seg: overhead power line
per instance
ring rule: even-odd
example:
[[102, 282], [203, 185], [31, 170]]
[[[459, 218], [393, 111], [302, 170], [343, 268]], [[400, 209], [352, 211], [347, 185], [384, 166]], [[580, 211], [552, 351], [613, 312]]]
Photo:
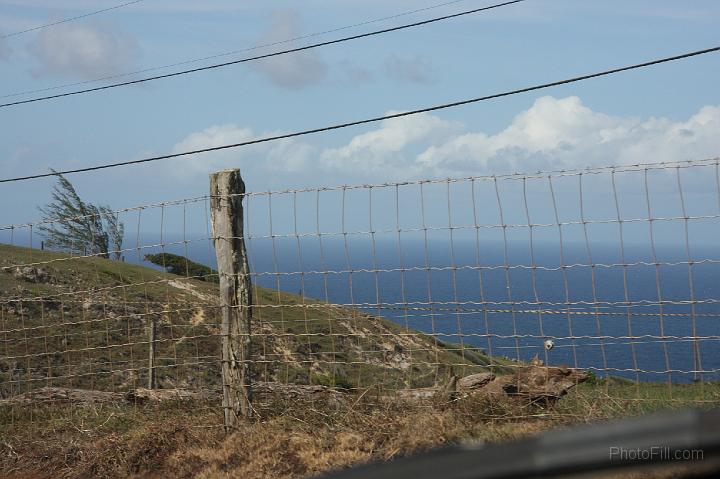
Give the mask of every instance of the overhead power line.
[[14, 182], [67, 174], [86, 172], [144, 163], [240, 147], [281, 140], [378, 122], [386, 120], [446, 109], [499, 98], [548, 88], [647, 67], [720, 51], [720, 46], [635, 64], [546, 83], [479, 97], [432, 106], [394, 114], [353, 121], [312, 129], [219, 146], [134, 160], [101, 165], [5, 179], [0, 180], [0, 183]]
[[276, 52], [200, 67], [138, 79], [69, 92], [0, 104], [1, 108], [71, 96], [104, 90], [178, 76], [225, 67], [298, 52], [345, 42], [412, 28], [460, 17], [527, 1], [528, 0], [512, 0], [505, 2], [433, 18], [426, 20], [374, 31], [340, 38]]
[[0, 35], [1, 39], [7, 38], [42, 29], [77, 20], [124, 7], [142, 2], [143, 0], [134, 0], [110, 7], [73, 17], [67, 18], [50, 23], [37, 26], [20, 31], [2, 35]]
[[362, 22], [308, 34], [273, 42], [255, 45], [242, 49], [224, 52], [202, 57], [134, 71], [106, 76], [90, 80], [69, 83], [42, 88], [0, 95], [0, 98], [6, 98], [39, 93], [73, 87], [141, 74], [210, 60], [260, 49], [272, 47], [307, 39], [381, 22], [395, 19], [460, 3], [468, 0], [454, 0], [400, 13], [389, 16], [367, 20]]

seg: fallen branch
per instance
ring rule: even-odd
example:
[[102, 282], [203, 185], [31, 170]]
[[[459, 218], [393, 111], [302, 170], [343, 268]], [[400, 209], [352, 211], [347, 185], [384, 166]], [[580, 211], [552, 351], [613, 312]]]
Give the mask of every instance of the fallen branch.
[[[220, 390], [156, 389], [137, 388], [124, 393], [56, 387], [44, 387], [9, 398], [0, 399], [0, 405], [24, 405], [50, 403], [94, 404], [127, 402], [136, 403], [156, 403], [168, 401], [206, 401], [219, 400], [221, 396]], [[272, 383], [257, 383], [253, 385], [253, 393], [259, 398], [277, 397], [289, 400], [304, 400], [338, 402], [342, 401], [347, 394], [341, 390], [318, 385], [303, 385]]]

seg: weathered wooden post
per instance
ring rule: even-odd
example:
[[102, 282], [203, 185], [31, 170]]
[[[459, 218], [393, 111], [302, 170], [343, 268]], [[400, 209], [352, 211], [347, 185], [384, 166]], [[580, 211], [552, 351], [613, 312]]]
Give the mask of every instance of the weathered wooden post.
[[236, 425], [241, 418], [252, 418], [251, 355], [250, 357], [251, 335], [252, 298], [250, 272], [244, 239], [242, 202], [245, 189], [239, 169], [231, 169], [210, 174], [211, 216], [212, 228], [218, 267], [222, 305], [222, 365], [223, 403], [226, 432]]
[[148, 326], [148, 342], [149, 346], [148, 357], [148, 389], [156, 389], [156, 383], [155, 357], [156, 347], [157, 321], [154, 315], [150, 315], [150, 322]]

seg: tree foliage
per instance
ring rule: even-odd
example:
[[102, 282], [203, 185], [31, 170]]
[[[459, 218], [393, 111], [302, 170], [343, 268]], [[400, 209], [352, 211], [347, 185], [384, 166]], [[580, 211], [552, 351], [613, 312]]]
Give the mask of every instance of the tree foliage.
[[164, 268], [166, 272], [177, 275], [191, 277], [199, 280], [213, 282], [219, 282], [217, 272], [208, 266], [193, 261], [183, 256], [170, 253], [148, 254], [143, 258], [147, 261]]
[[45, 238], [45, 243], [49, 249], [65, 251], [81, 254], [95, 255], [120, 260], [124, 233], [124, 225], [108, 206], [95, 205], [82, 200], [73, 186], [63, 175], [51, 170], [58, 176], [58, 183], [53, 187], [52, 202], [45, 206], [39, 208], [44, 224], [38, 228]]

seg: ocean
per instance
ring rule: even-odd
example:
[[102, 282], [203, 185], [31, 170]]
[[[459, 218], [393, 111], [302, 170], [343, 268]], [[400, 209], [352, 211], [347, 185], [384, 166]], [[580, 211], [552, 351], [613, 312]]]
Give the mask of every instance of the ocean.
[[[690, 382], [694, 380], [720, 380], [720, 309], [720, 259], [712, 247], [691, 249], [692, 265], [683, 244], [656, 246], [657, 267], [649, 245], [627, 244], [622, 252], [618, 244], [591, 244], [592, 268], [586, 243], [564, 243], [562, 253], [557, 243], [534, 243], [531, 251], [528, 242], [489, 242], [479, 244], [469, 236], [451, 241], [437, 237], [387, 238], [328, 236], [316, 236], [249, 239], [248, 244], [253, 281], [258, 285], [359, 308], [416, 330], [436, 335], [440, 341], [480, 348], [490, 354], [528, 361], [536, 356], [548, 363], [589, 369], [599, 376], [611, 375], [646, 381]], [[206, 240], [166, 247], [164, 251], [188, 255], [197, 262], [214, 265], [214, 252]], [[546, 337], [554, 340], [554, 347], [548, 351], [543, 347]]]
[[[649, 243], [622, 243], [591, 238], [589, 253], [586, 241], [564, 241], [562, 251], [557, 241], [530, 241], [482, 239], [466, 234], [457, 234], [450, 240], [447, 230], [383, 235], [353, 234], [255, 236], [247, 242], [254, 282], [261, 286], [362, 309], [366, 313], [381, 316], [409, 328], [433, 334], [442, 341], [481, 349], [489, 354], [528, 361], [536, 356], [550, 364], [587, 368], [599, 376], [611, 375], [646, 381], [690, 382], [696, 380], [720, 380], [720, 251], [712, 245], [687, 247], [682, 243], [656, 245], [654, 257]], [[215, 267], [214, 251], [206, 233], [187, 237], [187, 245], [179, 235], [143, 233], [126, 241], [125, 261], [153, 266], [143, 261], [144, 255], [164, 251], [189, 256], [192, 260]], [[16, 234], [13, 243], [29, 247], [30, 239]], [[544, 348], [545, 339], [553, 339], [554, 347], [548, 351]]]

